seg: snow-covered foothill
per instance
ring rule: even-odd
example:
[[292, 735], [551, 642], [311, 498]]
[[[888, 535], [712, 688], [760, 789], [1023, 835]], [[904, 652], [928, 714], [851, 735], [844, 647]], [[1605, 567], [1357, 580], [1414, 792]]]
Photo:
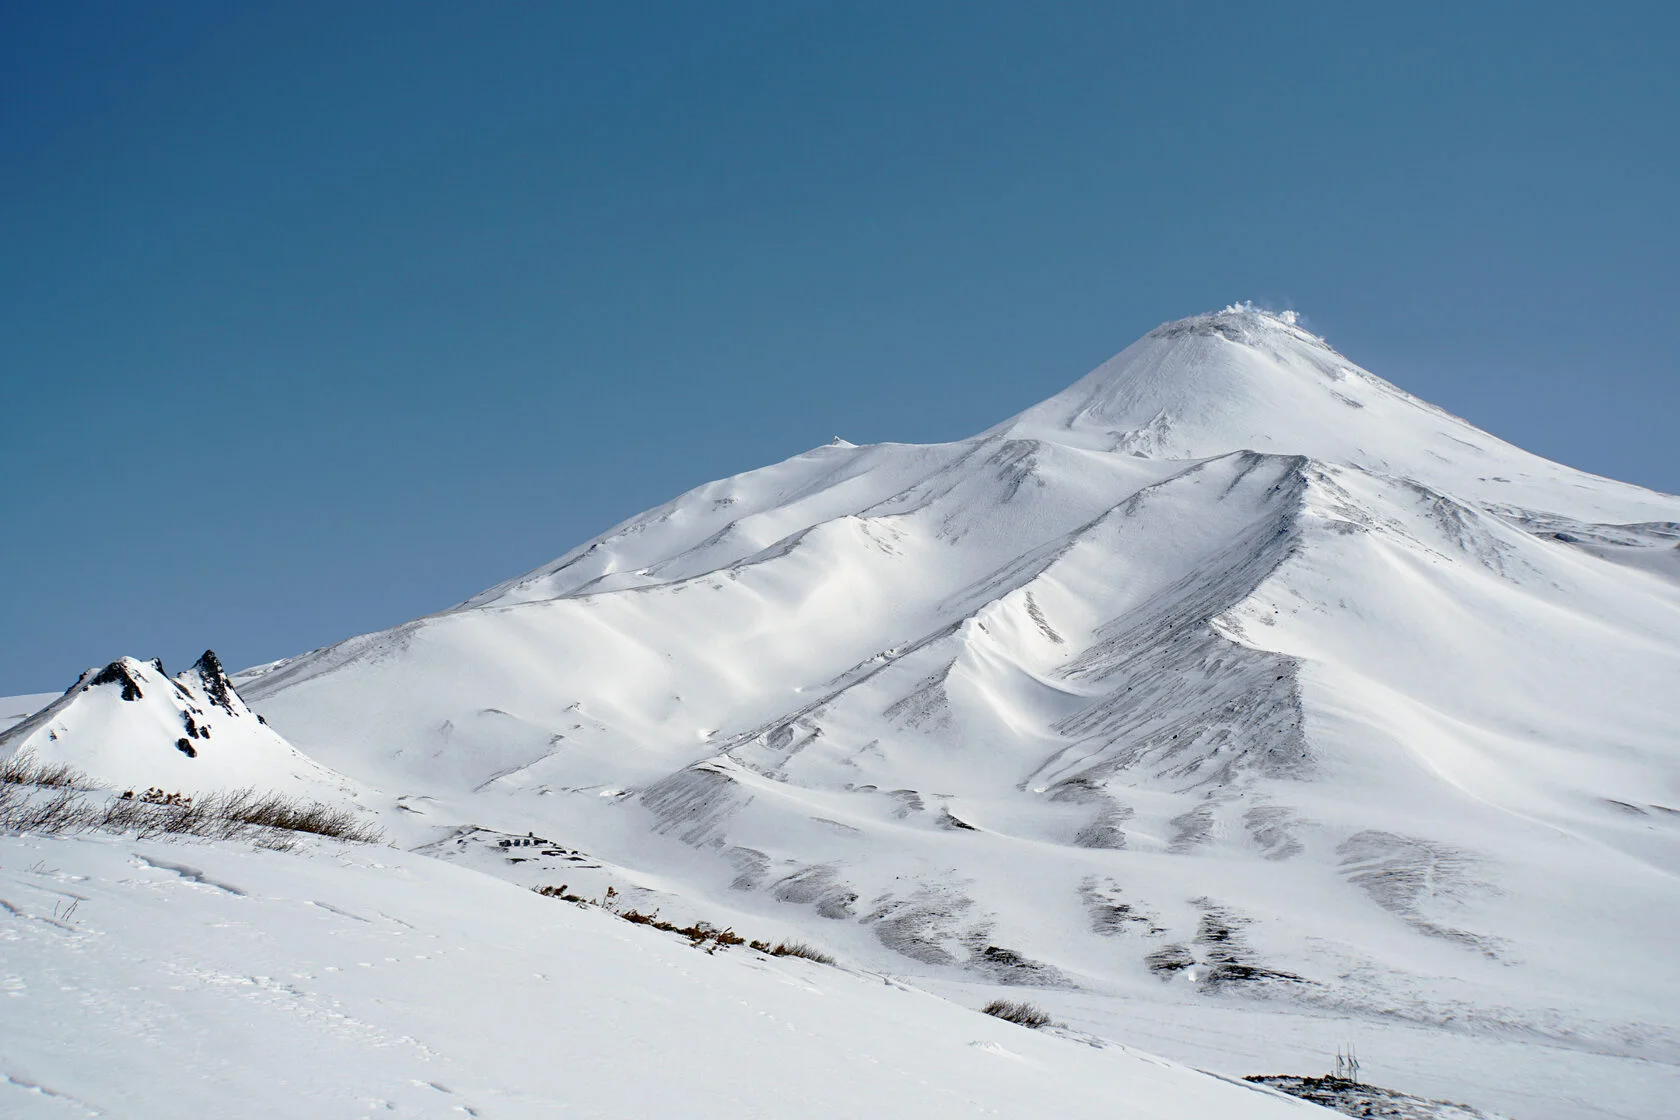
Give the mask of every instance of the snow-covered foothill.
[[290, 795], [337, 798], [351, 793], [354, 784], [303, 755], [246, 705], [213, 652], [208, 650], [190, 669], [171, 677], [159, 662], [123, 657], [100, 668], [87, 670], [64, 694], [0, 734], [0, 757], [26, 753], [40, 764], [70, 766], [97, 783], [116, 789], [143, 790], [154, 787], [187, 794], [245, 788]]

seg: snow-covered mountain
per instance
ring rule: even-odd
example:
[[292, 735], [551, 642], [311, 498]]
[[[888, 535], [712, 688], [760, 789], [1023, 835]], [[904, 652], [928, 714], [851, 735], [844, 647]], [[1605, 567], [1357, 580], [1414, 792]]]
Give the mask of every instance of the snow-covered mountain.
[[0, 735], [0, 756], [26, 752], [43, 765], [67, 764], [95, 781], [116, 788], [203, 792], [250, 787], [292, 795], [333, 796], [349, 793], [351, 783], [300, 753], [245, 704], [213, 651], [207, 651], [191, 668], [171, 678], [160, 662], [125, 657], [85, 672], [64, 694]]
[[[826, 445], [776, 465], [702, 486], [454, 609], [238, 675], [239, 691], [312, 759], [395, 798], [386, 828], [407, 846], [531, 886], [574, 883], [671, 914], [802, 934], [856, 965], [895, 973], [970, 1003], [1020, 985], [1071, 1026], [1231, 1074], [1309, 1071], [1350, 1040], [1400, 1087], [1536, 1117], [1663, 1116], [1680, 1059], [1680, 961], [1670, 948], [1680, 894], [1680, 499], [1575, 471], [1513, 447], [1361, 370], [1293, 320], [1244, 306], [1164, 325], [1057, 396], [973, 438], [945, 445]], [[512, 852], [504, 841], [528, 834], [553, 840]]]
[[262, 669], [240, 685], [293, 741], [324, 763], [395, 792], [439, 826], [491, 820], [557, 835], [675, 895], [800, 922], [847, 953], [952, 983], [1029, 983], [1177, 1008], [1245, 1006], [1419, 1026], [1468, 1038], [1518, 1033], [1566, 1050], [1680, 1062], [1680, 968], [1668, 946], [1680, 902], [1680, 499], [1575, 471], [1517, 449], [1361, 370], [1288, 317], [1237, 307], [1162, 326], [1061, 394], [971, 439], [937, 446], [836, 444], [694, 490], [451, 610]]

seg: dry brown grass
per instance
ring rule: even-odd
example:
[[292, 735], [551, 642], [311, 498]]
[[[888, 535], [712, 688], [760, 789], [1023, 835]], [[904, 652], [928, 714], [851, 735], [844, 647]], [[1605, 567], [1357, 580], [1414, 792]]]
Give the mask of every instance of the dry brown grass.
[[[533, 892], [542, 896], [601, 908], [628, 922], [685, 937], [694, 946], [711, 953], [749, 942], [730, 928], [719, 928], [702, 921], [686, 926], [679, 926], [672, 922], [660, 919], [657, 912], [643, 912], [632, 908], [619, 910], [612, 904], [617, 894], [616, 889], [609, 886], [601, 900], [593, 900], [571, 893], [566, 883], [559, 886], [546, 885], [532, 888]], [[832, 965], [834, 959], [802, 943], [783, 942], [772, 948], [766, 942], [752, 941], [751, 948], [779, 956], [794, 955]]]
[[308, 833], [350, 842], [375, 843], [382, 837], [379, 828], [359, 820], [352, 811], [279, 794], [246, 789], [195, 797], [153, 788], [137, 794], [132, 790], [107, 800], [91, 795], [96, 788], [81, 774], [70, 767], [41, 765], [31, 758], [15, 755], [5, 762], [0, 781], [0, 832], [54, 834], [94, 830], [127, 833], [143, 838], [170, 835], [190, 835], [213, 839], [250, 839], [270, 848], [286, 848], [297, 833]]
[[224, 819], [255, 827], [319, 835], [350, 842], [375, 843], [382, 839], [382, 832], [375, 825], [360, 820], [352, 810], [327, 806], [321, 803], [286, 797], [277, 793], [260, 794], [251, 788], [224, 794], [215, 810]]
[[806, 943], [797, 941], [781, 941], [765, 950], [769, 955], [779, 957], [796, 957], [827, 965], [835, 965], [835, 958]]

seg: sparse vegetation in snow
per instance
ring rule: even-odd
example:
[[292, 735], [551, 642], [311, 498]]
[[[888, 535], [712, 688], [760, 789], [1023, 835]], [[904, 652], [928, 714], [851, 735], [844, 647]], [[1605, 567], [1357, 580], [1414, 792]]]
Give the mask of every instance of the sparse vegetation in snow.
[[1050, 1016], [1041, 1009], [1027, 1002], [997, 999], [988, 1003], [981, 1009], [983, 1013], [1033, 1029], [1037, 1029], [1053, 1024]]
[[803, 942], [781, 941], [774, 944], [761, 940], [748, 941], [730, 928], [720, 928], [700, 920], [685, 926], [660, 919], [657, 912], [645, 912], [632, 908], [620, 910], [613, 904], [618, 892], [610, 885], [600, 899], [591, 899], [572, 893], [567, 883], [556, 886], [548, 885], [532, 888], [535, 893], [542, 896], [600, 908], [628, 922], [685, 937], [696, 947], [703, 948], [709, 953], [744, 944], [757, 951], [776, 957], [793, 956], [828, 965], [836, 964], [833, 957]]
[[358, 818], [354, 811], [274, 792], [241, 789], [195, 796], [154, 787], [138, 793], [132, 790], [107, 798], [87, 776], [69, 766], [42, 764], [23, 751], [0, 763], [0, 832], [50, 835], [92, 830], [133, 834], [141, 838], [184, 834], [211, 839], [252, 839], [268, 847], [286, 847], [292, 834], [307, 833], [350, 842], [373, 843], [382, 839], [381, 829]]

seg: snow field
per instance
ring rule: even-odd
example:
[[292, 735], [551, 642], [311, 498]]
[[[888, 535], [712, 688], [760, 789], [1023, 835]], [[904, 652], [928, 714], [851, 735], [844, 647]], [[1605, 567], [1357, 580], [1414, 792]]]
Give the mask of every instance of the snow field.
[[1192, 1118], [1308, 1116], [1306, 1106], [1128, 1050], [1030, 1031], [875, 976], [734, 949], [708, 956], [677, 939], [438, 861], [386, 849], [317, 842], [285, 854], [207, 843], [139, 843], [112, 837], [38, 838], [0, 839], [0, 894], [7, 910], [0, 1045], [0, 1110], [15, 1117], [354, 1116], [608, 1117], [1115, 1116]]

